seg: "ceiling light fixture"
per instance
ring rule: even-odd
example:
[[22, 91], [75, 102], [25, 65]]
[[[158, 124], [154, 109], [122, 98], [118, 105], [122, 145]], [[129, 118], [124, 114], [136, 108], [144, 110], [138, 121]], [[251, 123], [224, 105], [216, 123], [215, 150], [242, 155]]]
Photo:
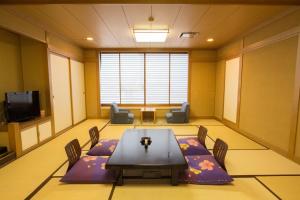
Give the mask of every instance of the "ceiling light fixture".
[[195, 36], [199, 33], [197, 32], [182, 32], [179, 37], [182, 38], [194, 38], [194, 36]]
[[213, 38], [209, 38], [208, 37], [207, 42], [213, 42], [215, 40]]
[[86, 40], [89, 41], [93, 41], [94, 40], [93, 37], [86, 37]]
[[135, 37], [136, 42], [165, 42], [169, 31], [168, 29], [156, 29], [158, 30], [152, 29], [149, 30], [145, 29], [137, 29], [133, 30]]

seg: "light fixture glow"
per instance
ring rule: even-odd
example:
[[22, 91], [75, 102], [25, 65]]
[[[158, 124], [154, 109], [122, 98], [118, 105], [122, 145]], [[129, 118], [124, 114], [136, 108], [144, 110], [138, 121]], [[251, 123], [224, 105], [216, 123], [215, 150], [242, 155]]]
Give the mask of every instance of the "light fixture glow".
[[215, 40], [213, 38], [209, 38], [208, 37], [207, 42], [213, 42]]
[[91, 37], [86, 37], [86, 40], [88, 41], [92, 41], [95, 40]]
[[140, 30], [134, 29], [136, 30], [133, 30], [135, 37], [136, 42], [165, 42], [168, 34], [170, 32], [166, 29], [160, 30]]

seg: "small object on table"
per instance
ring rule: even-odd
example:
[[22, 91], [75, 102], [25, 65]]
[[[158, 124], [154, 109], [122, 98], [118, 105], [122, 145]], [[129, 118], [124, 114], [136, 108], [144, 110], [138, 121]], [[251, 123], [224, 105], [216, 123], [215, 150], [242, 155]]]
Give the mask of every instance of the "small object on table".
[[145, 148], [146, 150], [150, 144], [151, 146], [152, 141], [150, 137], [142, 137], [140, 142]]

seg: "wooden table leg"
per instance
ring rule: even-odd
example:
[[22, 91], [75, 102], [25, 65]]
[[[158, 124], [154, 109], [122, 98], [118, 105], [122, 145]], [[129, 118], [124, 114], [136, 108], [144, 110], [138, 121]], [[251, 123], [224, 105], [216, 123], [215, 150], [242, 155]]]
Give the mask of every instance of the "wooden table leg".
[[123, 177], [123, 170], [119, 170], [117, 178], [117, 184], [118, 186], [122, 186], [124, 184]]
[[175, 186], [178, 185], [179, 179], [178, 181], [179, 177], [179, 170], [176, 168], [172, 168], [171, 173], [171, 185]]

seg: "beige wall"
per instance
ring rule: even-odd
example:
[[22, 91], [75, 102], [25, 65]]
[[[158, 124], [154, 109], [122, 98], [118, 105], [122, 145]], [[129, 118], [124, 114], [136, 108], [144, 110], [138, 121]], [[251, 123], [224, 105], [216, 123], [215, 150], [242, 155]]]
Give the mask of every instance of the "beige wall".
[[293, 37], [295, 38], [288, 39], [245, 54], [243, 58], [243, 67], [241, 97], [240, 122], [239, 128], [262, 140], [270, 145], [278, 148], [282, 151], [288, 153], [290, 133], [290, 122], [292, 114], [292, 107], [294, 87], [294, 78], [296, 62], [297, 43], [298, 37]]
[[224, 96], [224, 92], [225, 74], [225, 70], [226, 64], [225, 60], [221, 60], [217, 62], [216, 67], [216, 75], [215, 73], [216, 78], [215, 79], [216, 81], [215, 86], [216, 84], [215, 91], [215, 110], [214, 115], [217, 119], [222, 120], [223, 118], [223, 114]]
[[3, 112], [3, 106], [4, 96], [5, 92], [14, 91], [23, 91], [23, 82], [21, 62], [20, 49], [20, 45], [19, 36], [10, 32], [0, 29], [0, 103], [0, 121], [2, 121], [4, 113]]
[[99, 81], [98, 74], [98, 61], [99, 63], [98, 56], [98, 51], [96, 50], [87, 50], [85, 51], [84, 52], [85, 76], [86, 106], [87, 118], [99, 118], [100, 116], [99, 109], [100, 111], [99, 96], [98, 79]]
[[32, 39], [22, 36], [21, 38], [20, 36], [21, 54], [22, 66], [23, 78], [24, 90], [38, 90], [40, 93], [40, 101], [41, 109], [45, 110], [47, 115], [51, 114], [50, 96], [49, 85], [48, 73], [47, 52], [47, 47], [45, 43], [42, 43]]
[[[259, 29], [233, 42], [218, 50], [218, 62], [216, 70], [216, 88], [215, 115], [218, 119], [222, 114], [222, 109], [223, 97], [222, 97], [224, 78], [222, 68], [226, 60], [238, 56], [242, 56], [242, 66], [240, 110], [238, 122], [235, 126], [231, 126], [244, 134], [285, 155], [291, 154], [291, 147], [294, 135], [291, 133], [293, 129], [291, 125], [293, 113], [298, 112], [293, 109], [295, 86], [295, 75], [297, 55], [298, 40], [297, 36], [292, 37], [291, 34], [282, 34], [287, 31], [291, 32], [300, 25], [300, 11], [298, 10]], [[300, 162], [300, 133], [298, 133], [296, 149], [296, 153]]]
[[53, 34], [48, 33], [47, 36], [47, 43], [50, 50], [56, 53], [61, 54], [65, 56], [73, 59], [79, 61], [83, 61], [83, 49], [73, 44], [72, 42], [68, 41], [65, 40]]

